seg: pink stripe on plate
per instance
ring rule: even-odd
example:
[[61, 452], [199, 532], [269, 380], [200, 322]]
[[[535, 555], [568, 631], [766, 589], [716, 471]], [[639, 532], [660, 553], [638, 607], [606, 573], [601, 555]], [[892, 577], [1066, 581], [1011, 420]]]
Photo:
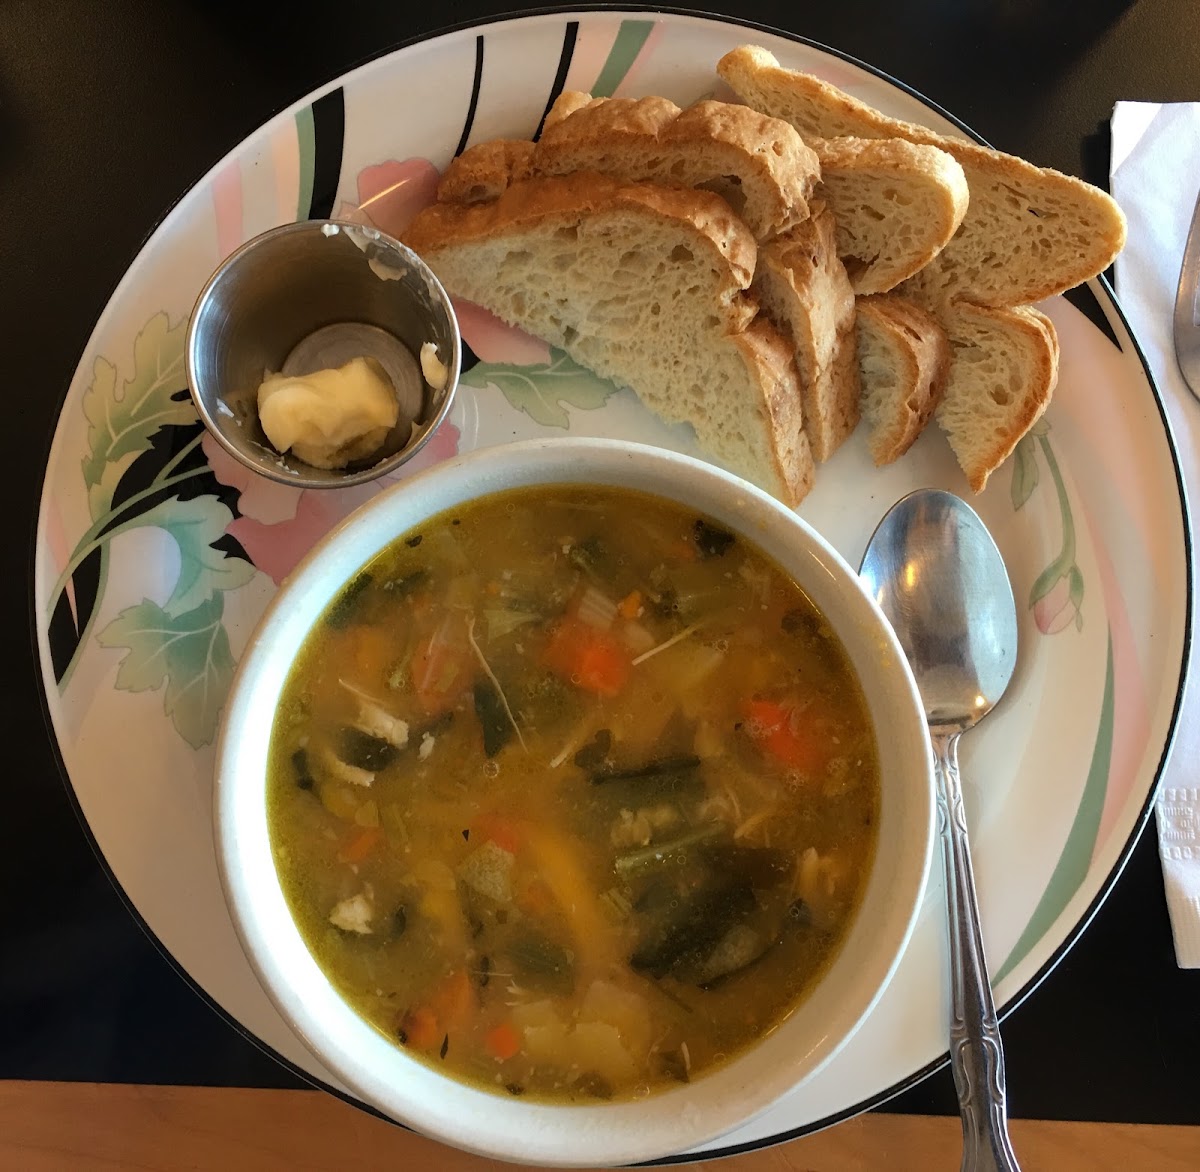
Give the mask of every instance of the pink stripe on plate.
[[581, 24], [564, 87], [565, 91], [580, 91], [590, 93], [606, 63], [623, 21], [619, 19], [585, 19]]
[[1086, 521], [1096, 559], [1112, 642], [1113, 666], [1113, 739], [1106, 794], [1092, 854], [1093, 861], [1104, 847], [1133, 789], [1149, 740], [1149, 713], [1146, 687], [1126, 603], [1120, 589], [1109, 553], [1102, 543], [1102, 535], [1093, 522], [1090, 512], [1081, 501], [1078, 506]]
[[274, 175], [277, 210], [277, 224], [294, 222], [298, 213], [300, 165], [300, 152], [295, 118], [283, 119], [270, 141], [270, 157]]
[[218, 171], [212, 183], [212, 195], [215, 223], [218, 260], [224, 260], [243, 243], [243, 194], [241, 170], [238, 161], [232, 160]]

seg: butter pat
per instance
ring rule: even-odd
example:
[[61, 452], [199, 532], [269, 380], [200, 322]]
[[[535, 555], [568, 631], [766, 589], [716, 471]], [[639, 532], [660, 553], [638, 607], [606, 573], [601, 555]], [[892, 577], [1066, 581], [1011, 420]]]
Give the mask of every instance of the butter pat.
[[438, 357], [436, 343], [426, 342], [421, 345], [420, 356], [420, 363], [423, 375], [428, 385], [435, 391], [440, 391], [444, 389], [448, 381], [449, 371], [447, 367]]
[[327, 369], [301, 376], [269, 375], [258, 389], [258, 418], [269, 442], [279, 452], [290, 451], [295, 457], [316, 468], [336, 469], [375, 455], [398, 420], [399, 410], [395, 392], [381, 365], [375, 359], [359, 357], [336, 369]]

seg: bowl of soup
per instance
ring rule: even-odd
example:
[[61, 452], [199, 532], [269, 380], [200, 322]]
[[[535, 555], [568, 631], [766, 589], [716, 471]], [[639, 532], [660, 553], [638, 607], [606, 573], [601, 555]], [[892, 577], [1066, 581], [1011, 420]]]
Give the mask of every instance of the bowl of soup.
[[498, 1158], [556, 1165], [622, 1164], [680, 1153], [736, 1128], [809, 1079], [839, 1050], [877, 1000], [904, 950], [928, 876], [934, 812], [927, 736], [914, 680], [891, 630], [844, 560], [795, 514], [743, 480], [685, 456], [618, 441], [565, 439], [491, 447], [436, 467], [377, 496], [319, 544], [282, 587], [245, 650], [225, 712], [217, 753], [215, 809], [219, 869], [236, 930], [265, 991], [313, 1053], [364, 1102], [431, 1137]]

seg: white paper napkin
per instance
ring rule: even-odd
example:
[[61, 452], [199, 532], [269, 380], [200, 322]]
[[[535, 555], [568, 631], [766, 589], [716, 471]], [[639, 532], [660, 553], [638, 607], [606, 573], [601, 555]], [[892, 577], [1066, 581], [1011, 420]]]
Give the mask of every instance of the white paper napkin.
[[[1200, 183], [1200, 103], [1118, 102], [1112, 118], [1111, 190], [1129, 220], [1128, 244], [1115, 263], [1118, 297], [1155, 377], [1174, 430], [1194, 524], [1200, 521], [1200, 403], [1192, 397], [1178, 368], [1173, 345], [1172, 317], [1182, 255]], [[1160, 789], [1156, 811], [1161, 860], [1178, 964], [1185, 968], [1200, 968], [1200, 679], [1200, 654], [1194, 629], [1189, 680], [1175, 743]]]

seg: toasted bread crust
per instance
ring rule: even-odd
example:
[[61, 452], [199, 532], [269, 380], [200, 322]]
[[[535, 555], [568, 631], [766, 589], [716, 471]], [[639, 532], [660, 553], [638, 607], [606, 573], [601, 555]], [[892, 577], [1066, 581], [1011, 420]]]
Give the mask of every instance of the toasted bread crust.
[[749, 328], [734, 338], [754, 381], [763, 387], [765, 407], [773, 434], [779, 438], [780, 444], [773, 452], [774, 472], [786, 490], [785, 500], [798, 504], [811, 490], [815, 475], [814, 463], [808, 438], [803, 428], [801, 388], [792, 345], [776, 329], [766, 322], [757, 319]]
[[804, 424], [815, 460], [822, 462], [830, 457], [852, 432], [860, 416], [859, 381], [854, 332], [855, 302], [848, 278], [835, 250], [835, 221], [827, 208], [816, 204], [812, 218], [762, 247], [754, 285], [765, 310], [779, 327], [789, 333], [794, 344], [804, 401]]
[[530, 177], [534, 143], [523, 140], [497, 139], [475, 145], [451, 161], [442, 176], [437, 189], [437, 201], [442, 202], [468, 204], [494, 201], [512, 184]]
[[577, 110], [582, 108], [595, 100], [590, 93], [584, 93], [577, 91], [563, 91], [555, 101], [546, 115], [542, 129], [543, 134], [559, 122]]
[[573, 121], [571, 137], [604, 138], [611, 136], [638, 138], [645, 136], [655, 137], [681, 114], [680, 107], [664, 97], [622, 98], [593, 97], [589, 94], [561, 94], [546, 121], [539, 145], [561, 139], [565, 122]]
[[810, 200], [821, 169], [816, 155], [788, 124], [742, 106], [706, 100], [682, 110], [664, 98], [594, 99], [575, 93], [559, 97], [533, 155], [530, 169], [537, 175], [561, 175], [583, 170], [597, 170], [623, 180], [708, 188], [725, 197], [761, 241], [807, 218]]
[[650, 184], [624, 184], [595, 173], [581, 172], [562, 177], [538, 178], [508, 185], [499, 197], [491, 202], [465, 205], [438, 202], [423, 210], [404, 233], [403, 242], [422, 256], [442, 248], [495, 237], [558, 218], [567, 226], [583, 215], [630, 206], [665, 220], [676, 220], [696, 232], [698, 246], [713, 249], [715, 266], [728, 265], [737, 288], [747, 288], [754, 273], [758, 248], [752, 235], [722, 199], [708, 192], [658, 187]]

